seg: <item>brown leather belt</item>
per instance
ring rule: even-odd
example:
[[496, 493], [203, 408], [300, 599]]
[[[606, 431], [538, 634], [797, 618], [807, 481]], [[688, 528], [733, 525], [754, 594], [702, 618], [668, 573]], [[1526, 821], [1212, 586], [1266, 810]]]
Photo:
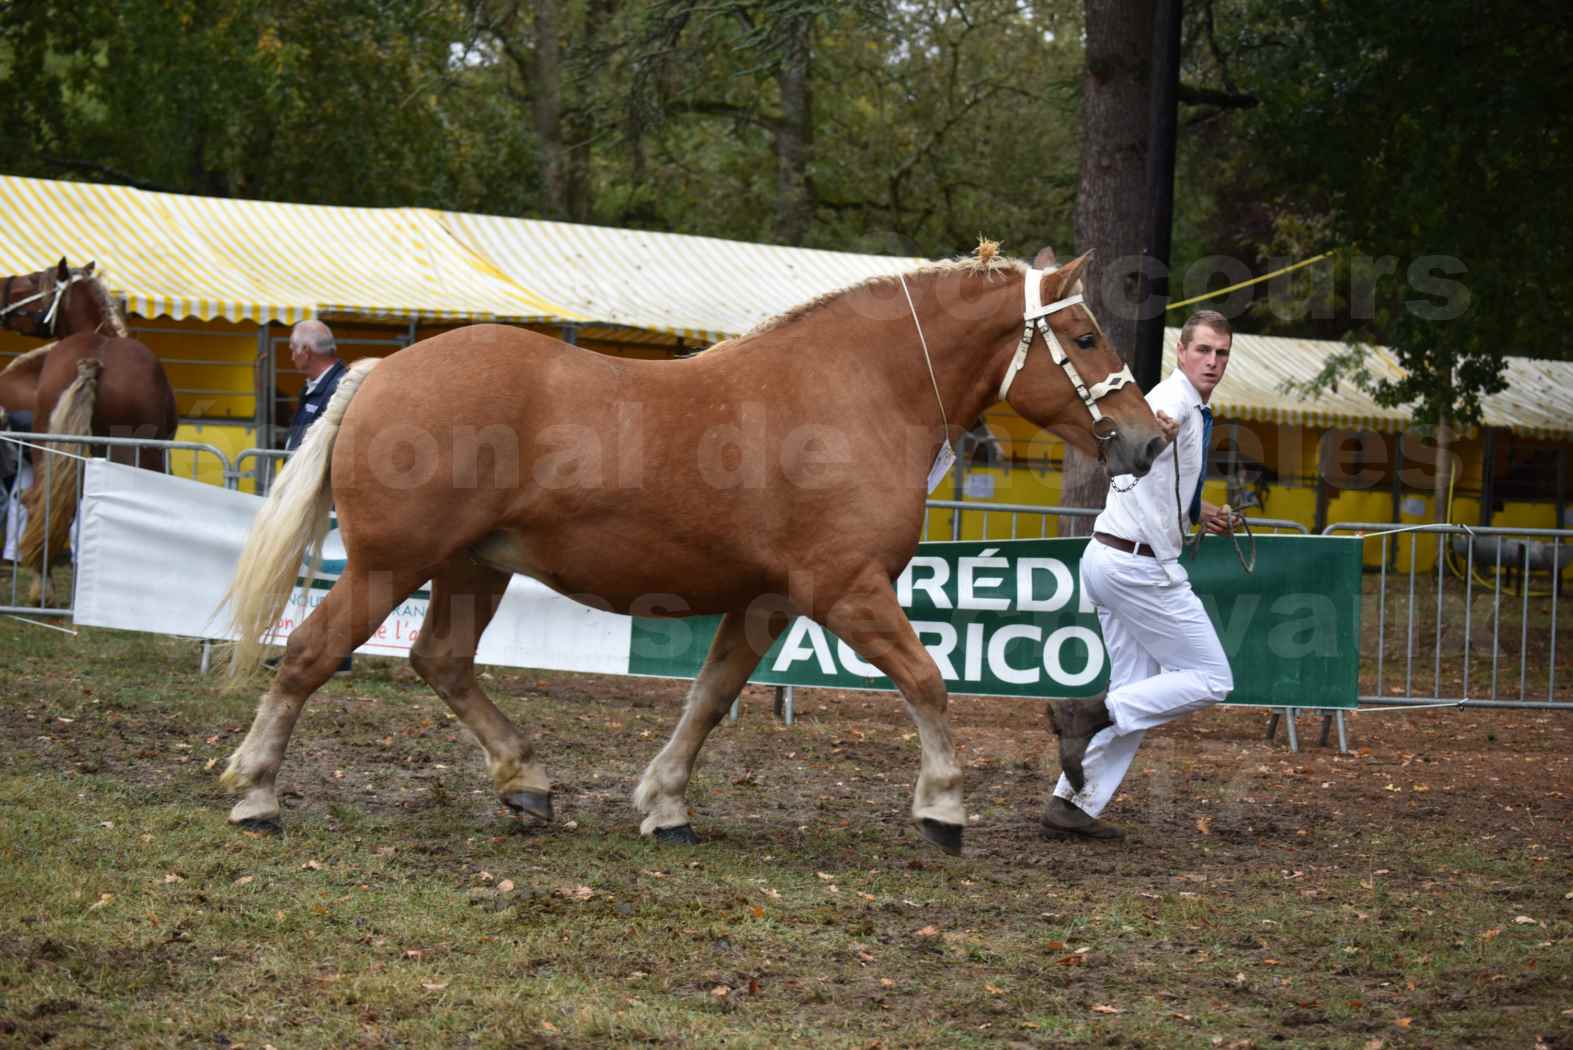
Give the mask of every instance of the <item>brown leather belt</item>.
[[1154, 550], [1148, 545], [1135, 542], [1103, 532], [1094, 532], [1093, 537], [1102, 544], [1127, 553], [1156, 558]]

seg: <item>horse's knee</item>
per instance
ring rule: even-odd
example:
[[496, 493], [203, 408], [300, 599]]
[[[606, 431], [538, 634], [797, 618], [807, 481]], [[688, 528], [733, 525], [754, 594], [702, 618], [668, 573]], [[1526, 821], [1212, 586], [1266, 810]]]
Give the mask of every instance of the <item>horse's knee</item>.
[[411, 650], [409, 659], [412, 669], [443, 698], [454, 696], [467, 686], [473, 667], [473, 661], [449, 656], [441, 656], [425, 651], [418, 645]]

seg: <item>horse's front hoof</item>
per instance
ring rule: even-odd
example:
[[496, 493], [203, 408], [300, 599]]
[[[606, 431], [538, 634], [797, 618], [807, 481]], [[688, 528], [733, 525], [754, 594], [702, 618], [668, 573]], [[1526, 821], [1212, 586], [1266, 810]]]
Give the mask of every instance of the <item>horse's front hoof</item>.
[[534, 817], [543, 822], [553, 822], [554, 816], [551, 792], [517, 791], [504, 796], [502, 800], [509, 808], [518, 813]]
[[277, 817], [249, 817], [230, 821], [233, 826], [243, 831], [275, 835], [282, 834], [283, 828], [281, 820]]
[[923, 818], [918, 823], [918, 828], [924, 839], [951, 855], [961, 855], [962, 846], [964, 826], [945, 823], [929, 818]]
[[689, 846], [697, 846], [701, 841], [689, 823], [675, 826], [655, 829], [653, 835], [657, 842], [670, 845]]

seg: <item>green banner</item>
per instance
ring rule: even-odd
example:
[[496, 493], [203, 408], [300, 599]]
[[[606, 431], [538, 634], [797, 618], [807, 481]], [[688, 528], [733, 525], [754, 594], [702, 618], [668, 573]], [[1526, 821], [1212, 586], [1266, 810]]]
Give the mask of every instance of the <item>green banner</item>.
[[[1096, 615], [1080, 591], [1078, 568], [1087, 539], [925, 543], [897, 582], [898, 598], [954, 693], [1026, 697], [1089, 695], [1107, 687], [1108, 665]], [[1229, 657], [1237, 685], [1229, 703], [1297, 707], [1356, 707], [1362, 554], [1360, 540], [1341, 537], [1277, 535], [1258, 537], [1255, 573], [1246, 575], [1230, 541], [1210, 537], [1182, 561]], [[813, 687], [891, 689], [891, 682], [818, 624], [799, 617], [771, 648], [750, 680], [756, 683]], [[711, 616], [682, 620], [634, 619], [628, 671], [633, 674], [693, 678], [704, 660], [718, 620]]]

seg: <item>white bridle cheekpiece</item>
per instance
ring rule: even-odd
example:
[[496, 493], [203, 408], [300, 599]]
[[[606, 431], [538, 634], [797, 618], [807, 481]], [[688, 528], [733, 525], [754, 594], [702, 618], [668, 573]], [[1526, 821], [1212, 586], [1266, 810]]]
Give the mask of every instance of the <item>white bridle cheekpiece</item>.
[[1014, 379], [1025, 363], [1033, 338], [1034, 329], [1042, 333], [1045, 344], [1054, 362], [1064, 370], [1081, 400], [1091, 415], [1095, 425], [1104, 418], [1097, 405], [1097, 401], [1128, 384], [1134, 384], [1135, 380], [1127, 365], [1088, 388], [1047, 321], [1048, 316], [1060, 310], [1083, 303], [1084, 295], [1078, 294], [1044, 305], [1040, 303], [1042, 278], [1053, 271], [1028, 268], [1024, 284], [1024, 329], [1016, 351], [999, 389], [999, 400], [1005, 401]]

